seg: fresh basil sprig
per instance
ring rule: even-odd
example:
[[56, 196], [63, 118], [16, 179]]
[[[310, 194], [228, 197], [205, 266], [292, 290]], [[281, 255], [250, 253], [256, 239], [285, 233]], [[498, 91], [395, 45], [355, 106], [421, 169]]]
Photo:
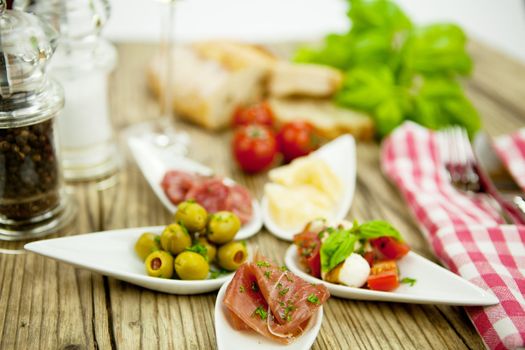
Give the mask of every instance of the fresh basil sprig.
[[432, 129], [439, 129], [452, 124], [463, 125], [471, 135], [480, 128], [481, 122], [478, 113], [463, 91], [458, 78], [468, 75], [472, 70], [472, 61], [466, 49], [467, 37], [461, 28], [455, 24], [443, 23], [432, 24], [423, 26], [415, 25], [399, 6], [389, 0], [347, 0], [349, 6], [348, 17], [351, 26], [348, 32], [341, 34], [331, 34], [326, 37], [321, 48], [302, 47], [296, 52], [295, 61], [322, 64], [335, 67], [345, 72], [343, 85], [335, 96], [335, 102], [341, 106], [366, 112], [374, 119], [378, 136], [383, 137], [404, 121], [411, 120]]
[[339, 228], [329, 228], [322, 233], [329, 235], [323, 242], [320, 249], [321, 271], [326, 272], [331, 270], [351, 255], [356, 249], [355, 247], [357, 242], [386, 236], [391, 237], [399, 241], [403, 241], [401, 235], [389, 222], [376, 220], [367, 222], [360, 225], [355, 220], [353, 227], [349, 229]]

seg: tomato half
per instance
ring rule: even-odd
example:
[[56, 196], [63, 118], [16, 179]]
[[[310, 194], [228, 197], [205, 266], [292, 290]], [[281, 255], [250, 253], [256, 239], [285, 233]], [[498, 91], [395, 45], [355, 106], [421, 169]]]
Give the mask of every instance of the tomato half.
[[378, 275], [372, 275], [368, 278], [367, 283], [369, 290], [385, 291], [389, 291], [393, 290], [399, 286], [398, 275], [393, 272], [385, 272]]
[[275, 158], [278, 151], [276, 141], [272, 131], [268, 128], [261, 125], [250, 125], [238, 128], [235, 132], [232, 145], [234, 157], [241, 168], [244, 172], [254, 173], [262, 170], [271, 165]]
[[321, 243], [317, 233], [313, 232], [306, 231], [301, 233], [294, 236], [294, 242], [297, 246], [300, 260], [303, 265], [308, 268], [310, 274], [315, 277], [320, 278], [321, 274], [320, 251]]
[[395, 260], [388, 260], [386, 261], [378, 261], [374, 263], [371, 269], [371, 273], [367, 281], [368, 288], [372, 290], [385, 291], [391, 291], [399, 286], [398, 269]]
[[314, 131], [314, 127], [310, 123], [302, 121], [295, 121], [284, 124], [277, 135], [277, 140], [279, 148], [283, 155], [285, 162], [289, 162], [296, 158], [307, 155], [318, 148], [320, 144], [320, 140]]
[[234, 114], [232, 122], [234, 126], [240, 126], [254, 124], [264, 125], [269, 127], [273, 127], [274, 123], [274, 119], [272, 110], [267, 102], [262, 102], [243, 108], [237, 108]]
[[407, 254], [410, 250], [409, 246], [406, 243], [399, 241], [392, 237], [385, 236], [370, 240], [371, 245], [382, 255], [387, 259], [393, 259], [397, 260], [400, 259]]

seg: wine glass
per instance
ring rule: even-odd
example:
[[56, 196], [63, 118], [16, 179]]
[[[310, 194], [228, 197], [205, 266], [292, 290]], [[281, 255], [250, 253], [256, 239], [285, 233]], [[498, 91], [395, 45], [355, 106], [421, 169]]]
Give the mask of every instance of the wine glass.
[[164, 93], [159, 94], [161, 115], [155, 120], [133, 125], [126, 130], [127, 137], [137, 137], [148, 142], [158, 148], [165, 149], [171, 153], [178, 155], [183, 155], [187, 154], [189, 142], [189, 135], [176, 129], [173, 111], [173, 61], [175, 9], [176, 0], [155, 0], [168, 6], [166, 14], [163, 20], [160, 48], [163, 67], [162, 71], [165, 78]]

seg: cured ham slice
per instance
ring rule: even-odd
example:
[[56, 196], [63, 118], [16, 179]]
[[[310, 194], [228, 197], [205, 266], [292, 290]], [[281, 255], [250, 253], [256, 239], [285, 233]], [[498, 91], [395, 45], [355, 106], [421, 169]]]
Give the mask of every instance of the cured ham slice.
[[[313, 285], [301, 279], [285, 269], [278, 266], [261, 256], [257, 256], [255, 262], [242, 265], [237, 271], [226, 292], [224, 300], [224, 304], [235, 317], [231, 318], [232, 327], [241, 330], [247, 327], [270, 339], [286, 344], [291, 342], [305, 331], [312, 317], [320, 306], [328, 299], [329, 293], [324, 285]], [[240, 325], [241, 320], [246, 326]]]
[[225, 210], [231, 211], [237, 215], [242, 223], [245, 224], [251, 220], [253, 213], [251, 197], [247, 189], [237, 184], [225, 184], [223, 179], [219, 177], [203, 177], [198, 175], [175, 170], [171, 170], [166, 173], [161, 183], [162, 188], [172, 203], [177, 204], [185, 200], [193, 199], [204, 207], [210, 213], [214, 213], [218, 211]]

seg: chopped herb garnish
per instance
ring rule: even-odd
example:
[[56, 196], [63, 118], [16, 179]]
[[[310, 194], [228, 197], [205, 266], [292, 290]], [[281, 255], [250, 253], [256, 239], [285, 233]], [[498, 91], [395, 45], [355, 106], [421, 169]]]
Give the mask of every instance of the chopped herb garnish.
[[283, 287], [282, 283], [279, 282], [277, 285], [277, 288], [280, 289]]
[[187, 251], [193, 252], [197, 253], [201, 255], [208, 261], [207, 248], [203, 245], [199, 243], [185, 249]]
[[319, 304], [319, 300], [317, 296], [315, 294], [311, 294], [307, 297], [307, 301], [314, 304]]
[[280, 270], [284, 272], [284, 271], [288, 271], [288, 268], [284, 265], [283, 264], [280, 268]]
[[414, 286], [415, 282], [416, 284], [416, 279], [408, 277], [404, 277], [406, 278], [401, 279], [400, 283], [408, 284], [410, 287]]
[[215, 279], [221, 276], [228, 274], [229, 274], [232, 272], [222, 269], [218, 270], [211, 270], [210, 273], [210, 279]]
[[254, 312], [254, 315], [258, 315], [262, 320], [266, 320], [267, 318], [267, 313], [262, 306], [260, 306], [256, 308]]
[[245, 291], [245, 287], [241, 285], [239, 288], [239, 292], [242, 293], [246, 292]]
[[269, 270], [264, 273], [264, 274], [267, 279], [270, 279], [271, 275], [271, 271]]
[[284, 296], [289, 290], [289, 288], [285, 288], [283, 289], [278, 293], [282, 296]]
[[286, 306], [285, 305], [285, 303], [283, 302], [279, 302], [279, 305], [282, 307]]
[[251, 288], [254, 292], [258, 292], [259, 290], [259, 288], [256, 282], [254, 282], [256, 281], [252, 282]]
[[287, 274], [285, 272], [285, 276], [289, 282], [293, 282], [295, 280]]
[[259, 261], [255, 264], [259, 267], [269, 267], [271, 266], [269, 262], [265, 261]]
[[288, 305], [284, 310], [283, 316], [282, 318], [289, 322], [292, 318], [291, 316], [291, 312], [295, 310], [297, 308], [293, 305]]

